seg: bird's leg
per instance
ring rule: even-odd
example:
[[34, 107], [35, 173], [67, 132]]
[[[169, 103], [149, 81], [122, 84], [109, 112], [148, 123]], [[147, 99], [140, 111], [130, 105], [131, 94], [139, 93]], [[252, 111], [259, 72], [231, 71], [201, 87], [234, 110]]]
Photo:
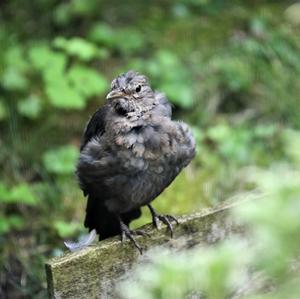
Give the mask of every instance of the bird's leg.
[[133, 236], [134, 235], [143, 235], [141, 236], [148, 235], [148, 234], [142, 230], [130, 230], [128, 226], [124, 223], [120, 217], [119, 215], [118, 217], [120, 224], [121, 236], [121, 240], [123, 243], [126, 239], [127, 237], [133, 243], [135, 247], [139, 250], [140, 254], [142, 254], [142, 249], [136, 241]]
[[173, 221], [177, 224], [179, 224], [178, 220], [173, 216], [171, 215], [158, 215], [157, 213], [151, 205], [151, 204], [146, 205], [148, 206], [152, 215], [152, 217], [153, 225], [157, 228], [159, 228], [159, 221], [160, 221], [167, 225], [169, 232], [170, 230], [171, 236], [172, 238], [173, 236], [173, 227], [171, 222]]

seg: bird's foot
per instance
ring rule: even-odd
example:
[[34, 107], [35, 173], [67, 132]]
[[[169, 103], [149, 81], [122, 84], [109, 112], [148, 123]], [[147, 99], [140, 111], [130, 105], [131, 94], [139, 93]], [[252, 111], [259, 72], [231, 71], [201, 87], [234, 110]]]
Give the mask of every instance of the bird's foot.
[[157, 215], [153, 216], [153, 225], [158, 229], [160, 228], [159, 221], [160, 221], [167, 225], [167, 227], [170, 232], [172, 239], [173, 237], [173, 228], [172, 221], [173, 221], [177, 224], [179, 224], [178, 220], [173, 216], [171, 215], [159, 215], [155, 214]]
[[144, 253], [143, 252], [142, 248], [140, 246], [134, 238], [133, 236], [136, 235], [149, 236], [149, 234], [142, 230], [131, 230], [126, 224], [121, 221], [120, 220], [121, 236], [121, 241], [124, 242], [127, 238], [133, 243], [135, 247], [139, 250], [140, 254]]
[[158, 229], [160, 228], [160, 221], [167, 225], [167, 227], [170, 232], [172, 239], [173, 237], [173, 227], [172, 222], [173, 220], [176, 224], [180, 224], [179, 223], [175, 216], [169, 215], [160, 215], [156, 213], [156, 212], [150, 204], [148, 206], [152, 215], [152, 221], [154, 226]]

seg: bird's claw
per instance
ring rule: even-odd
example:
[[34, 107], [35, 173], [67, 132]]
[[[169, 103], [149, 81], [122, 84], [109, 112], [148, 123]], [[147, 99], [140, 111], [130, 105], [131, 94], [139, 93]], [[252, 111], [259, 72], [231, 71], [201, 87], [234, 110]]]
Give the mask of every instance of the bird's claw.
[[126, 226], [125, 225], [121, 227], [122, 232], [121, 235], [121, 239], [122, 243], [127, 239], [129, 239], [139, 251], [141, 255], [143, 252], [143, 250], [134, 238], [133, 236], [136, 235], [148, 236], [150, 235], [146, 232], [142, 230], [131, 230]]
[[154, 215], [153, 218], [153, 223], [156, 228], [159, 229], [159, 221], [160, 221], [167, 225], [169, 232], [170, 230], [171, 238], [173, 238], [173, 228], [172, 221], [173, 221], [177, 224], [179, 224], [178, 220], [173, 216], [171, 215]]

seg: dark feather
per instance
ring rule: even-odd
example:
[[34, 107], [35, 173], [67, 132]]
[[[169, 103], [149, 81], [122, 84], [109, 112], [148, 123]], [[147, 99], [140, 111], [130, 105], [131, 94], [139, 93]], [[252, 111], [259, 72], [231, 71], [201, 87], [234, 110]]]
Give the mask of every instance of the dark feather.
[[[120, 234], [120, 224], [118, 219], [115, 214], [109, 212], [104, 203], [103, 198], [97, 198], [89, 195], [87, 204], [85, 221], [84, 223], [85, 227], [89, 228], [89, 232], [95, 229], [99, 235], [99, 241], [107, 238], [113, 236]], [[139, 218], [141, 214], [141, 210], [139, 208], [130, 211], [126, 213], [120, 215], [124, 223], [127, 225], [133, 220]]]
[[80, 151], [82, 151], [86, 144], [94, 137], [103, 135], [105, 131], [105, 119], [109, 108], [106, 104], [104, 106], [98, 109], [90, 119], [87, 124], [82, 138], [80, 149]]

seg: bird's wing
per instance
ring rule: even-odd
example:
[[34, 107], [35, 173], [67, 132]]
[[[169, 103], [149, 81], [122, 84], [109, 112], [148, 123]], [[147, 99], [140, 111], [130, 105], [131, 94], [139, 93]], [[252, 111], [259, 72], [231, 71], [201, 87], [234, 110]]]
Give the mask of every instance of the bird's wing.
[[90, 140], [94, 137], [103, 135], [105, 131], [106, 116], [108, 111], [109, 107], [108, 105], [104, 105], [104, 106], [98, 109], [90, 119], [87, 124], [83, 134], [81, 142], [80, 151], [84, 150], [83, 149]]
[[[105, 193], [105, 187], [102, 191], [102, 193], [96, 194], [88, 192], [87, 187], [84, 183], [84, 178], [79, 179], [81, 188], [83, 191], [85, 196], [88, 195], [88, 199], [86, 211], [85, 226], [89, 228], [91, 232], [82, 242], [76, 243], [65, 242], [65, 245], [72, 251], [76, 250], [89, 245], [94, 239], [94, 228], [100, 236], [101, 240], [120, 233], [120, 225], [118, 220], [114, 214], [110, 213], [104, 203], [107, 196]], [[106, 117], [109, 111], [109, 105], [105, 105], [96, 111], [87, 124], [81, 142], [80, 151], [82, 151], [89, 142], [95, 137], [99, 137], [105, 133]], [[141, 209], [137, 208], [121, 215], [123, 220], [127, 226], [133, 220], [141, 216]]]

